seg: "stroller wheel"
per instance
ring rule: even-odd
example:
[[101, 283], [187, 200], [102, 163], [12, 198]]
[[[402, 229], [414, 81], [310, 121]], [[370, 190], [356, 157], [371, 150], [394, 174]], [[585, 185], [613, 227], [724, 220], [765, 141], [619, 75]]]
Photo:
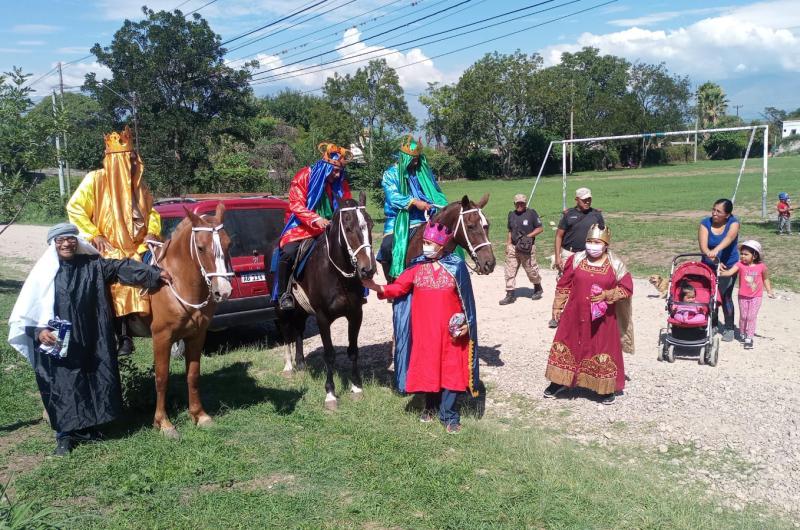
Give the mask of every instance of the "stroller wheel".
[[666, 349], [665, 356], [664, 356], [668, 363], [674, 363], [675, 361], [675, 351], [674, 353], [675, 346], [673, 345], [668, 345]]
[[712, 340], [711, 344], [706, 348], [707, 351], [706, 362], [708, 365], [713, 367], [717, 365], [719, 352], [719, 347], [720, 339], [719, 335], [715, 335]]

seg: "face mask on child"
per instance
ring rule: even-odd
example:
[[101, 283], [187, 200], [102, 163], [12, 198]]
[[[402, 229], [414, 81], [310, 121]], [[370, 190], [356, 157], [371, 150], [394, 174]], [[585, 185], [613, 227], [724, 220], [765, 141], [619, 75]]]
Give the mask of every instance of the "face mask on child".
[[603, 253], [605, 245], [601, 243], [586, 243], [586, 251], [589, 256], [593, 258], [599, 258]]
[[438, 253], [439, 253], [439, 249], [437, 249], [436, 245], [423, 243], [423, 253], [424, 257], [430, 259], [435, 258]]

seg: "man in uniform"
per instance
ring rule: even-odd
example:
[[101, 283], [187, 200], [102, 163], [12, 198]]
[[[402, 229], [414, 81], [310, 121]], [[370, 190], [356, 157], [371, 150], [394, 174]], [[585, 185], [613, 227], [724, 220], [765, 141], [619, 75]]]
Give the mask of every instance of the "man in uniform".
[[515, 278], [521, 265], [535, 288], [531, 298], [536, 301], [542, 298], [543, 292], [535, 250], [535, 237], [544, 230], [537, 211], [528, 207], [525, 194], [518, 194], [514, 196], [514, 210], [509, 211], [507, 225], [508, 231], [506, 243], [505, 280], [506, 295], [498, 304], [505, 305], [512, 303], [516, 300], [515, 289]]
[[[600, 211], [592, 208], [592, 194], [589, 188], [581, 187], [576, 190], [576, 206], [565, 211], [562, 216], [557, 229], [555, 240], [555, 264], [560, 273], [563, 272], [563, 266], [568, 257], [577, 252], [584, 251], [586, 236], [591, 226], [597, 224], [601, 229], [605, 228], [604, 220]], [[556, 328], [558, 324], [554, 307], [553, 317], [549, 323], [549, 328]]]
[[281, 309], [288, 311], [294, 309], [295, 303], [293, 296], [287, 291], [290, 273], [302, 241], [321, 235], [329, 224], [334, 212], [338, 208], [339, 201], [352, 198], [350, 188], [346, 178], [345, 165], [352, 160], [352, 153], [348, 150], [331, 143], [321, 143], [318, 147], [322, 156], [313, 166], [301, 168], [293, 178], [289, 190], [289, 208], [292, 214], [280, 237], [277, 267], [277, 278], [275, 296]]
[[[153, 208], [153, 198], [143, 178], [143, 163], [134, 147], [134, 140], [128, 126], [120, 133], [113, 132], [105, 137], [105, 152], [103, 168], [88, 173], [69, 200], [66, 207], [69, 221], [79, 229], [82, 237], [90, 241], [104, 258], [141, 260], [147, 249], [146, 240], [160, 240], [161, 220], [159, 215]], [[118, 336], [119, 355], [127, 355], [133, 351], [133, 343], [128, 333], [126, 320], [128, 315], [146, 314], [150, 312], [149, 300], [140, 296], [137, 288], [114, 283], [110, 286]]]
[[76, 443], [100, 439], [96, 426], [112, 421], [121, 414], [122, 400], [116, 350], [112, 305], [106, 286], [113, 282], [150, 289], [157, 289], [161, 281], [171, 280], [168, 273], [133, 259], [103, 259], [98, 256], [98, 251], [80, 238], [78, 227], [68, 223], [62, 223], [51, 228], [47, 235], [48, 248], [36, 264], [23, 285], [9, 320], [9, 343], [29, 360], [34, 369], [37, 383], [51, 426], [56, 432], [56, 456], [68, 455]]
[[439, 187], [424, 155], [421, 139], [416, 140], [410, 135], [406, 135], [397, 156], [397, 161], [383, 173], [382, 184], [385, 196], [384, 211], [385, 215], [384, 234], [377, 260], [381, 265], [388, 282], [397, 278], [404, 269], [408, 243], [415, 229], [426, 222], [426, 212], [432, 217], [438, 207], [447, 206], [447, 199]]

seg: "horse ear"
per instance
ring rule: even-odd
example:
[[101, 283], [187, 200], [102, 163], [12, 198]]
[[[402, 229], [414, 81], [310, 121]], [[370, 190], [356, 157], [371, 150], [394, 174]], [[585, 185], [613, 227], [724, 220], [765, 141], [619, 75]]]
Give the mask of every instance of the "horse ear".
[[487, 193], [483, 195], [483, 197], [479, 200], [477, 204], [478, 208], [484, 208], [485, 206], [488, 202], [490, 194], [487, 191]]
[[223, 203], [220, 201], [217, 205], [215, 215], [218, 224], [222, 224], [224, 216], [225, 211], [225, 207]]
[[366, 206], [366, 195], [364, 191], [361, 191], [359, 194], [359, 206]]
[[183, 208], [186, 213], [186, 215], [190, 220], [193, 226], [196, 226], [202, 222], [200, 218], [194, 213], [184, 206], [183, 207]]
[[471, 204], [467, 194], [465, 194], [462, 199], [461, 202], [462, 207], [466, 210], [471, 208]]

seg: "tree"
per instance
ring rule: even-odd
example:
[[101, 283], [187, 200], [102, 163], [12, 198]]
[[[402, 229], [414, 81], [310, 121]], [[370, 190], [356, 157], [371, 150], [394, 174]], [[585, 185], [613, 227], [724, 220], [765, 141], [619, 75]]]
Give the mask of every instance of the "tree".
[[35, 168], [42, 168], [48, 159], [48, 139], [54, 127], [53, 123], [45, 123], [35, 116], [29, 116], [28, 112], [34, 105], [29, 95], [34, 91], [29, 87], [24, 86], [31, 74], [23, 73], [22, 68], [14, 67], [0, 76], [0, 174], [13, 175], [30, 171]]
[[425, 93], [419, 97], [419, 101], [427, 108], [428, 117], [424, 126], [426, 134], [426, 144], [429, 144], [433, 138], [436, 142], [438, 148], [443, 145], [446, 134], [446, 128], [449, 121], [453, 103], [454, 93], [454, 88], [449, 85], [441, 85], [438, 83], [429, 83]]
[[327, 79], [324, 88], [325, 97], [332, 107], [340, 113], [340, 117], [349, 121], [352, 142], [361, 144], [362, 149], [366, 147], [364, 140], [365, 135], [369, 140], [369, 159], [373, 159], [373, 144], [376, 138], [384, 139], [396, 133], [412, 130], [416, 127], [416, 120], [409, 111], [399, 79], [394, 69], [388, 66], [384, 59], [370, 61], [366, 67], [358, 69], [355, 74], [342, 76], [337, 74]]
[[301, 127], [306, 130], [309, 130], [311, 123], [311, 115], [312, 107], [318, 104], [320, 98], [308, 94], [304, 94], [298, 91], [288, 90], [284, 90], [276, 95], [264, 97], [261, 101], [262, 111], [269, 115], [279, 119], [285, 123], [293, 127]]
[[196, 170], [209, 166], [209, 148], [226, 134], [238, 139], [249, 140], [247, 121], [255, 115], [254, 101], [249, 84], [251, 62], [242, 69], [234, 69], [226, 65], [221, 40], [198, 14], [186, 19], [181, 12], [155, 12], [145, 7], [143, 11], [146, 18], [139, 22], [126, 21], [116, 33], [109, 47], [93, 46], [92, 51], [99, 63], [108, 67], [113, 75], [112, 80], [100, 83], [93, 74], [86, 75], [85, 87], [118, 122], [134, 124], [133, 106], [137, 112], [140, 149], [147, 169], [147, 178], [155, 188], [175, 195], [193, 187]]
[[699, 87], [696, 94], [699, 117], [702, 128], [716, 128], [720, 118], [724, 116], [727, 109], [728, 101], [722, 88], [717, 84], [710, 82], [706, 82]]

